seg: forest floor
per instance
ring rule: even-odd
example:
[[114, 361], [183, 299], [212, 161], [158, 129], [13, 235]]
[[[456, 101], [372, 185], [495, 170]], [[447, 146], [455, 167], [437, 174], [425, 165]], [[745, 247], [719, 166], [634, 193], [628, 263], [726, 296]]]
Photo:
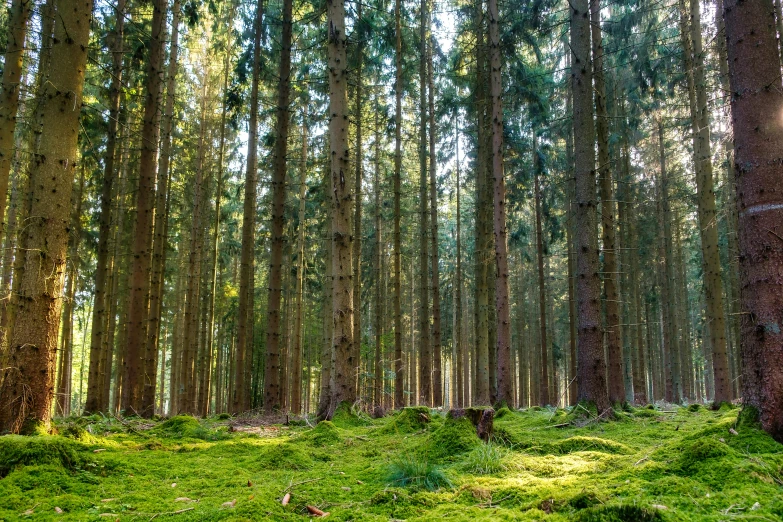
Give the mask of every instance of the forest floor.
[[240, 520], [308, 520], [308, 505], [329, 513], [328, 519], [346, 521], [435, 520], [656, 521], [783, 520], [783, 446], [755, 428], [737, 423], [739, 409], [726, 407], [714, 412], [694, 404], [689, 408], [669, 406], [626, 409], [607, 422], [585, 413], [535, 408], [519, 412], [497, 411], [492, 444], [481, 443], [468, 419], [453, 420], [438, 412], [415, 407], [375, 420], [343, 411], [317, 427], [261, 424], [260, 419], [234, 419], [178, 417], [158, 422], [97, 416], [58, 420], [59, 436], [0, 436], [0, 520], [160, 520], [173, 521]]

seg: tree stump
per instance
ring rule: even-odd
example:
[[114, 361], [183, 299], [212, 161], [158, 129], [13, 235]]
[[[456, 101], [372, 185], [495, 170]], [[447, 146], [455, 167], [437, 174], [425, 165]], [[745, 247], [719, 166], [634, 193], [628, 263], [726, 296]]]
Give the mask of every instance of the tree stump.
[[493, 432], [493, 423], [495, 411], [492, 407], [472, 407], [463, 409], [453, 409], [449, 411], [448, 416], [453, 419], [457, 419], [467, 417], [476, 428], [477, 436], [483, 441], [488, 442]]

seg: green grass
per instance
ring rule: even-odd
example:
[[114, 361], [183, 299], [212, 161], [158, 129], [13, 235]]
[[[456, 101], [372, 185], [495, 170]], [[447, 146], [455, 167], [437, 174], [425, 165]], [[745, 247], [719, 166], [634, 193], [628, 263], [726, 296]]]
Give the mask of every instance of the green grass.
[[[151, 520], [192, 521], [215, 520], [307, 520], [308, 504], [330, 512], [329, 520], [346, 521], [432, 520], [483, 521], [507, 520], [582, 521], [783, 521], [783, 447], [748, 422], [737, 423], [738, 409], [726, 408], [716, 412], [705, 408], [681, 408], [669, 413], [647, 408], [619, 412], [613, 422], [592, 422], [590, 416], [550, 409], [504, 412], [495, 422], [495, 440], [487, 445], [478, 440], [469, 424], [434, 411], [411, 409], [376, 421], [346, 410], [332, 423], [323, 423], [314, 428], [295, 426], [244, 433], [227, 431], [228, 419], [180, 417], [154, 423], [97, 416], [58, 420], [60, 435], [30, 437], [0, 436], [0, 520]], [[283, 507], [279, 501], [288, 490], [291, 502]]]

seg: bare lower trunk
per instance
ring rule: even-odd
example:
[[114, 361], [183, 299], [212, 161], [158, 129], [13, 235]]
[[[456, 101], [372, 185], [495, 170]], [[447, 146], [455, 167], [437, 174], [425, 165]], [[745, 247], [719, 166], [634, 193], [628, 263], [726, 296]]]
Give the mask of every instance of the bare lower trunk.
[[404, 372], [402, 342], [402, 322], [401, 295], [402, 291], [401, 242], [401, 229], [400, 225], [401, 213], [401, 169], [402, 153], [401, 148], [402, 114], [401, 103], [403, 84], [402, 86], [401, 0], [395, 0], [395, 144], [394, 167], [393, 240], [394, 246], [394, 295], [393, 299], [394, 329], [394, 359], [395, 385], [394, 404], [397, 409], [405, 405], [404, 384]]

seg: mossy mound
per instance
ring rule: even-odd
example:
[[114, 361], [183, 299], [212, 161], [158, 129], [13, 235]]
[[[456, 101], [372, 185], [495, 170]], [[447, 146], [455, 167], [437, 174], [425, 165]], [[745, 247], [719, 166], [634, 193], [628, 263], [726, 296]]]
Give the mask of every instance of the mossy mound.
[[342, 403], [337, 408], [331, 420], [334, 425], [341, 428], [352, 428], [370, 425], [372, 422], [371, 418], [365, 413], [360, 410], [355, 410], [347, 403]]
[[431, 421], [430, 410], [426, 407], [407, 407], [392, 416], [391, 420], [387, 424], [381, 428], [380, 433], [413, 433], [427, 428]]
[[308, 454], [299, 448], [291, 444], [276, 444], [265, 448], [261, 454], [256, 460], [256, 462], [260, 469], [272, 469], [303, 470], [313, 467], [313, 461]]
[[297, 440], [316, 447], [320, 447], [332, 445], [340, 442], [342, 438], [339, 429], [330, 421], [322, 421], [314, 428], [302, 434]]
[[629, 505], [610, 505], [606, 506], [596, 507], [580, 511], [574, 519], [577, 522], [657, 522], [665, 520], [657, 509], [650, 509]]
[[508, 407], [504, 406], [503, 406], [496, 410], [494, 417], [495, 419], [499, 419], [502, 418], [511, 413], [511, 411]]
[[459, 419], [447, 418], [443, 426], [434, 431], [430, 436], [426, 446], [427, 453], [433, 460], [442, 460], [453, 459], [479, 446], [482, 442], [476, 434], [476, 428], [468, 418], [464, 417]]
[[575, 436], [560, 441], [552, 445], [553, 449], [562, 454], [566, 454], [581, 451], [594, 451], [613, 454], [628, 454], [633, 452], [627, 445], [611, 440], [585, 436]]
[[99, 440], [81, 426], [77, 424], [70, 424], [60, 429], [60, 434], [65, 437], [87, 444], [97, 444]]
[[591, 491], [583, 491], [567, 500], [567, 505], [576, 510], [584, 510], [603, 503], [596, 493]]
[[154, 429], [164, 435], [175, 437], [187, 437], [198, 438], [194, 435], [200, 432], [201, 426], [197, 418], [187, 415], [179, 415], [166, 420]]
[[18, 467], [51, 464], [60, 465], [69, 470], [77, 469], [87, 461], [80, 455], [80, 451], [87, 449], [83, 445], [70, 439], [54, 436], [30, 436], [7, 435], [0, 437], [0, 477], [4, 477]]
[[690, 441], [686, 441], [679, 445], [676, 451], [678, 467], [685, 472], [689, 472], [696, 467], [703, 468], [708, 460], [713, 459], [717, 459], [729, 455], [732, 451], [726, 444], [709, 437], [705, 437]]

